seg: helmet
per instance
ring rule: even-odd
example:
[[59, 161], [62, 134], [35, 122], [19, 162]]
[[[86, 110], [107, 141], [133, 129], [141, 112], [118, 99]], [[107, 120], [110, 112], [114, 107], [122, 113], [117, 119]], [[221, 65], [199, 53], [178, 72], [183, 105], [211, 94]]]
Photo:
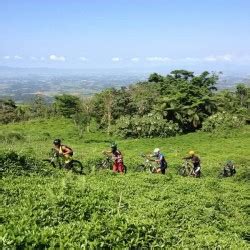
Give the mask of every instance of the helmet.
[[190, 152], [189, 150], [189, 155], [194, 155], [195, 153], [195, 152], [191, 150]]
[[55, 139], [53, 143], [55, 145], [60, 145], [61, 144], [61, 140], [59, 139]]
[[117, 148], [117, 144], [114, 142], [110, 144], [112, 145], [110, 146], [112, 149], [116, 149]]
[[155, 156], [156, 155], [160, 152], [160, 149], [159, 148], [155, 148], [153, 152]]

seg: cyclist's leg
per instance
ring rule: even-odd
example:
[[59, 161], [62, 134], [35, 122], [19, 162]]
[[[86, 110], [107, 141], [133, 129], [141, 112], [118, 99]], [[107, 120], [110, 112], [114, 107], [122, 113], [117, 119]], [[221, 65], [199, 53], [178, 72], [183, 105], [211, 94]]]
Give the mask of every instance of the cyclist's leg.
[[119, 173], [123, 174], [124, 172], [124, 167], [123, 162], [121, 162], [117, 164], [117, 169]]
[[119, 164], [115, 163], [113, 165], [113, 172], [118, 172], [118, 165]]
[[161, 175], [162, 174], [166, 175], [165, 174], [166, 172], [166, 167], [162, 167], [164, 168], [160, 168]]
[[63, 161], [64, 159], [65, 168], [70, 168], [71, 166], [71, 164], [70, 164], [72, 160], [72, 155], [68, 154], [66, 154], [65, 156], [64, 154]]
[[198, 167], [194, 169], [194, 173], [195, 177], [199, 177], [200, 176], [200, 172], [201, 168], [199, 165]]

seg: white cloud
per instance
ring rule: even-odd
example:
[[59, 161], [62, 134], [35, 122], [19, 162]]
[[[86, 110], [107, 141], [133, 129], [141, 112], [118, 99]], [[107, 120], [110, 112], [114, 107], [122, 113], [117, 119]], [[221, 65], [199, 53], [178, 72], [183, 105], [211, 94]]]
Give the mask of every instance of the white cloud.
[[220, 55], [214, 56], [216, 55], [209, 56], [204, 58], [205, 61], [212, 62], [226, 61], [228, 62], [232, 61], [232, 55], [228, 54], [224, 54], [226, 55]]
[[228, 54], [225, 54], [227, 55], [221, 56], [221, 60], [228, 61], [232, 61], [232, 55]]
[[152, 62], [166, 62], [171, 61], [171, 59], [167, 57], [147, 57], [146, 60]]
[[23, 58], [21, 56], [15, 55], [14, 58], [16, 60], [22, 60]]
[[185, 57], [187, 58], [183, 58], [182, 61], [189, 62], [198, 62], [202, 60], [200, 58], [192, 57]]
[[4, 56], [3, 59], [8, 60], [10, 59], [10, 56]]
[[134, 62], [138, 62], [140, 59], [137, 57], [135, 57], [130, 59], [132, 60], [130, 61]]
[[80, 57], [79, 59], [82, 61], [86, 61], [89, 60], [85, 57]]
[[32, 56], [31, 55], [30, 60], [35, 61], [37, 60], [37, 57]]
[[207, 56], [209, 57], [205, 57], [204, 60], [207, 61], [214, 62], [212, 61], [217, 61], [217, 58], [214, 56]]
[[117, 62], [121, 61], [121, 58], [117, 57], [113, 57], [112, 60], [113, 62]]
[[41, 62], [42, 61], [45, 61], [45, 57], [40, 57]]
[[63, 56], [50, 55], [49, 58], [50, 60], [54, 61], [58, 61], [65, 62], [66, 60], [67, 59]]

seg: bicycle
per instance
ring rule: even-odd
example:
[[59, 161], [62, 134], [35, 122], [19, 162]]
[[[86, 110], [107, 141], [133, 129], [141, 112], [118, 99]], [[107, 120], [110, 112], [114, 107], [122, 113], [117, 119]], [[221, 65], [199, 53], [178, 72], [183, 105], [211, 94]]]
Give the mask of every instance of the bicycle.
[[141, 157], [144, 158], [144, 162], [143, 164], [139, 164], [136, 168], [136, 172], [143, 172], [156, 173], [157, 171], [157, 165], [152, 163], [154, 162], [152, 161], [150, 161], [146, 155], [142, 154], [141, 153]]
[[[106, 157], [95, 165], [95, 169], [98, 170], [111, 170], [113, 169], [113, 165], [114, 163], [111, 155], [105, 154]], [[123, 163], [124, 169], [124, 173], [127, 173], [127, 166], [124, 164]]]
[[52, 149], [50, 158], [46, 159], [43, 159], [42, 161], [47, 163], [55, 168], [60, 168], [60, 169], [64, 168], [65, 169], [70, 170], [75, 173], [78, 174], [85, 174], [84, 171], [84, 169], [82, 164], [80, 161], [72, 159], [68, 162], [66, 164], [64, 157], [60, 155], [59, 154], [55, 149]]
[[224, 166], [222, 170], [220, 171], [218, 176], [219, 178], [230, 177], [234, 176], [236, 173], [235, 167]]
[[185, 159], [185, 160], [181, 166], [177, 171], [178, 174], [182, 176], [194, 176], [194, 172], [192, 163], [189, 160]]

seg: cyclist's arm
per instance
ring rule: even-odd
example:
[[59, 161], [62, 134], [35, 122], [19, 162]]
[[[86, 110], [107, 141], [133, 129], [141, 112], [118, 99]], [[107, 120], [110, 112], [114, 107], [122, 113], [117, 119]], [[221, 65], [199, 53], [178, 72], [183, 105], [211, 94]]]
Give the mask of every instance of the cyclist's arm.
[[155, 159], [155, 163], [156, 162], [160, 164], [162, 162], [163, 158], [163, 155], [162, 157], [161, 155], [159, 159]]
[[62, 145], [63, 155], [71, 154], [72, 152], [73, 151], [68, 148], [63, 146]]
[[183, 157], [182, 159], [184, 160], [188, 160], [192, 159], [192, 156], [187, 156], [189, 157]]
[[145, 156], [147, 160], [155, 162], [157, 160], [153, 158], [155, 156], [153, 155], [147, 155]]

